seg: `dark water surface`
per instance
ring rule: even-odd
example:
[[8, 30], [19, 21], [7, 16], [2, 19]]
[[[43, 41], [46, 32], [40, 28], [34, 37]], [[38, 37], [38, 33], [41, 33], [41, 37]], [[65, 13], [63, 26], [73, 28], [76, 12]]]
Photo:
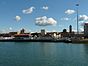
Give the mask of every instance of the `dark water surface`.
[[88, 45], [86, 44], [74, 44], [58, 43], [49, 43], [33, 42], [35, 43], [31, 42], [21, 42], [23, 43], [17, 42], [18, 43], [14, 42], [0, 42], [0, 66], [88, 66]]

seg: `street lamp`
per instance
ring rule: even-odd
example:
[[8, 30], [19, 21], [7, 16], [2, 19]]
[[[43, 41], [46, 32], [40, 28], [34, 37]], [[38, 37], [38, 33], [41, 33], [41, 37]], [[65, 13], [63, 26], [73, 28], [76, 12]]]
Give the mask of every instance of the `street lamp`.
[[79, 27], [78, 23], [79, 21], [79, 17], [78, 8], [79, 4], [76, 4], [77, 8], [77, 34], [79, 34]]

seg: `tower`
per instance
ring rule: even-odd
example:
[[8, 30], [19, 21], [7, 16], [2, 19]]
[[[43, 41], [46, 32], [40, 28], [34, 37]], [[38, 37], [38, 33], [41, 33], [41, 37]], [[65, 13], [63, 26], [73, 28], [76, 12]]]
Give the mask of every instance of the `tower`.
[[72, 33], [72, 26], [70, 24], [69, 29], [69, 33]]

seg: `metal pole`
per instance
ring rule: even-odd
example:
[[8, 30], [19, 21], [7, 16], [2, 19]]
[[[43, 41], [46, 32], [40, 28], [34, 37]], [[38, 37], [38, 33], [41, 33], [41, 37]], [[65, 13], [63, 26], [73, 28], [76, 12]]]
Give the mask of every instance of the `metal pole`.
[[77, 34], [79, 34], [79, 26], [78, 21], [79, 23], [79, 17], [78, 8], [79, 4], [76, 4], [77, 8]]

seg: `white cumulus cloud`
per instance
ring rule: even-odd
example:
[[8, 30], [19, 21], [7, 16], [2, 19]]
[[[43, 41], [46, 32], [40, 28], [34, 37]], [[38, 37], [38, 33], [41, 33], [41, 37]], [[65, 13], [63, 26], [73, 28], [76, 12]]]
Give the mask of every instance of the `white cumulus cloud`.
[[19, 16], [15, 16], [15, 19], [17, 22], [21, 20], [21, 17]]
[[87, 23], [88, 23], [88, 21], [84, 22]]
[[86, 22], [87, 24], [88, 22], [88, 21], [84, 22], [81, 22], [81, 26], [84, 26]]
[[62, 18], [60, 19], [62, 20], [66, 20], [64, 21], [72, 20], [70, 18], [66, 17]]
[[69, 15], [76, 13], [75, 12], [77, 11], [69, 9], [64, 12]]
[[35, 8], [36, 7], [31, 6], [33, 7], [31, 7], [27, 9], [22, 10], [23, 13], [26, 14], [31, 14]]
[[42, 9], [47, 10], [48, 10], [48, 6], [43, 6]]
[[41, 17], [36, 18], [36, 23], [35, 24], [39, 26], [43, 26], [52, 25], [56, 25], [57, 23], [57, 21], [53, 18], [49, 18], [45, 16]]
[[88, 20], [88, 16], [86, 15], [80, 15], [79, 17], [79, 21], [84, 21]]

